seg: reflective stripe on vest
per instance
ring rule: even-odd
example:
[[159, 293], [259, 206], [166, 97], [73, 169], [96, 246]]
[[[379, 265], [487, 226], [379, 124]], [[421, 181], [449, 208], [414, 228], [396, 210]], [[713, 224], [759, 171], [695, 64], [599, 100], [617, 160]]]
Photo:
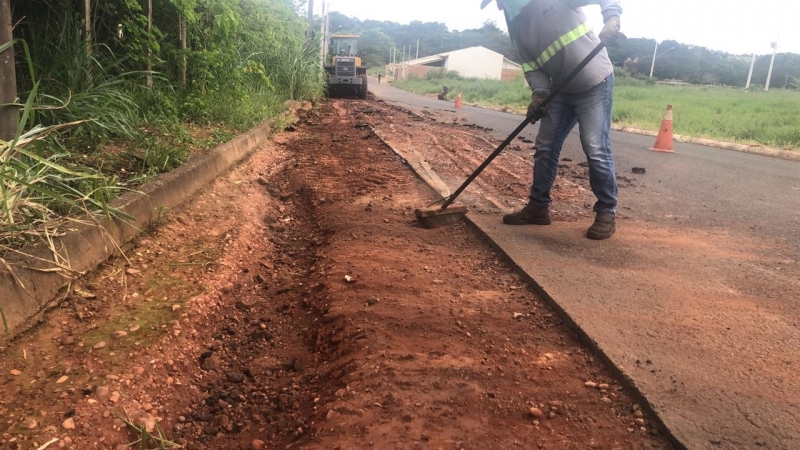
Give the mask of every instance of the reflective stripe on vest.
[[537, 70], [543, 67], [556, 53], [577, 40], [587, 34], [591, 29], [587, 22], [570, 31], [559, 38], [543, 52], [541, 54], [535, 61], [522, 64], [524, 73], [525, 72]]

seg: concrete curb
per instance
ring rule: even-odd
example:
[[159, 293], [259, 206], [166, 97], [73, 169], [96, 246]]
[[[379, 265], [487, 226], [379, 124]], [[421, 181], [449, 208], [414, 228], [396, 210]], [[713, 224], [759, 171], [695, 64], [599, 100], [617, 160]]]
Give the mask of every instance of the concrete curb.
[[[529, 274], [498, 244], [492, 239], [490, 235], [467, 215], [463, 216], [467, 224], [486, 240], [493, 249], [498, 252], [531, 287], [536, 293], [542, 297], [545, 301], [568, 326], [575, 331], [581, 342], [589, 348], [598, 356], [611, 371], [620, 383], [630, 392], [648, 414], [656, 419], [659, 428], [676, 448], [683, 450], [687, 448], [676, 436], [664, 422], [655, 409], [635, 383], [621, 367], [617, 366], [604, 350], [566, 311], [555, 298], [550, 295], [539, 282]], [[424, 181], [433, 191], [443, 196], [447, 195], [442, 190], [443, 185], [448, 193], [449, 190], [440, 178], [426, 165], [415, 163], [424, 160], [422, 156], [396, 148], [376, 131], [372, 129], [378, 138], [410, 167], [418, 177]]]
[[[8, 321], [9, 333], [3, 333], [0, 327], [0, 342], [13, 337], [35, 324], [38, 317], [48, 308], [55, 303], [54, 299], [60, 291], [78, 276], [92, 269], [118, 251], [119, 247], [132, 240], [159, 218], [163, 210], [172, 208], [181, 204], [225, 171], [240, 161], [268, 139], [271, 133], [274, 120], [270, 120], [194, 159], [173, 171], [162, 175], [140, 187], [138, 192], [129, 192], [114, 200], [110, 205], [133, 217], [132, 222], [121, 219], [100, 218], [96, 224], [80, 223], [73, 226], [62, 236], [52, 239], [57, 255], [42, 243], [27, 246], [20, 251], [29, 257], [16, 254], [7, 254], [4, 258], [13, 269], [14, 274], [0, 264], [0, 305]], [[62, 269], [67, 264], [70, 270]], [[55, 262], [61, 261], [62, 267]]]
[[[697, 138], [689, 136], [675, 134], [673, 137], [675, 141], [734, 151], [794, 161], [800, 161], [800, 151], [794, 151], [758, 146], [753, 146], [703, 138]], [[635, 134], [656, 137], [658, 132], [649, 130], [645, 130], [629, 127], [625, 127], [617, 125], [612, 125], [612, 130]]]

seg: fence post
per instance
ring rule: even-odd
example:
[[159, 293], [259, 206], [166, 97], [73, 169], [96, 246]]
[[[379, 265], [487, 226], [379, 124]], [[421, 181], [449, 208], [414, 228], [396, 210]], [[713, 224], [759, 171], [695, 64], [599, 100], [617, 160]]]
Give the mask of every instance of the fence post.
[[[0, 54], [0, 105], [14, 103], [17, 97], [16, 84], [15, 61], [15, 55], [13, 45]], [[0, 106], [0, 139], [10, 141], [15, 135], [17, 131], [19, 116], [18, 108], [15, 106]], [[13, 36], [11, 10], [10, 0], [0, 0], [0, 45], [13, 41]]]

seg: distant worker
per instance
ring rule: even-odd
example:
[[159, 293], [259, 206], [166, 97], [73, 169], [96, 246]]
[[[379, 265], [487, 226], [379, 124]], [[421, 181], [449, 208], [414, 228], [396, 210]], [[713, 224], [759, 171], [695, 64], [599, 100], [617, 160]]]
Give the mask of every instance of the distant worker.
[[[504, 11], [511, 39], [517, 43], [521, 55], [526, 79], [533, 92], [527, 116], [541, 119], [535, 148], [533, 178], [528, 204], [522, 210], [504, 216], [503, 223], [511, 225], [549, 225], [551, 221], [549, 207], [552, 203], [551, 190], [557, 174], [560, 153], [565, 139], [577, 122], [579, 127], [582, 146], [589, 163], [590, 184], [597, 201], [593, 207], [597, 217], [587, 233], [588, 238], [597, 240], [610, 238], [615, 231], [615, 220], [618, 192], [609, 136], [611, 121], [613, 87], [614, 83], [613, 68], [606, 49], [595, 57], [545, 109], [538, 106], [549, 95], [551, 86], [559, 83], [602, 41], [610, 45], [623, 36], [620, 32], [620, 16], [622, 9], [618, 0], [496, 0], [499, 9]], [[599, 4], [606, 24], [599, 37], [592, 31], [580, 7], [591, 4]], [[483, 0], [480, 8], [484, 8], [493, 0]]]
[[442, 90], [438, 95], [438, 100], [447, 100], [447, 97], [449, 93], [449, 89], [447, 86], [443, 86]]
[[378, 73], [377, 77], [378, 81], [378, 84], [381, 84], [382, 73]]

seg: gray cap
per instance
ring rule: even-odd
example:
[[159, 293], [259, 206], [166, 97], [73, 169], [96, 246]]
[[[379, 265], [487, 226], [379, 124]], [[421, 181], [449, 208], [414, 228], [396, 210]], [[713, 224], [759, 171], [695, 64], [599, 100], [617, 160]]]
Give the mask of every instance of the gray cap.
[[481, 5], [481, 9], [484, 9], [488, 4], [492, 2], [492, 0], [483, 0]]

